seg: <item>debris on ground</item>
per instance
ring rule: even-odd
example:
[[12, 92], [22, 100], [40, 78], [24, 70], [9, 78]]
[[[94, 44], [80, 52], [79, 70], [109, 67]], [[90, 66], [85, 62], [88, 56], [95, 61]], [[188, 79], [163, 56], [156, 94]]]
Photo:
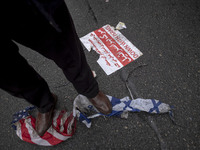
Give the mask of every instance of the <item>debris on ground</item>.
[[116, 30], [120, 30], [125, 29], [127, 28], [125, 24], [126, 23], [120, 22], [119, 22], [115, 28]]

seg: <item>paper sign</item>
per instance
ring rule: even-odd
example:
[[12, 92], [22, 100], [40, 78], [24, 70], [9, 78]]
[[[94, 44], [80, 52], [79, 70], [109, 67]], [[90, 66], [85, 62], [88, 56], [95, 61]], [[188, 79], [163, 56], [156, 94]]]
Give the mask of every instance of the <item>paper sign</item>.
[[92, 49], [96, 51], [100, 56], [100, 57], [97, 62], [105, 72], [108, 76], [109, 75], [125, 66], [138, 58], [142, 55], [143, 55], [126, 37], [122, 35], [120, 31], [116, 30], [114, 30], [114, 28], [109, 25], [106, 25], [101, 28], [90, 33], [81, 38], [80, 39], [83, 44], [87, 49], [89, 51]]

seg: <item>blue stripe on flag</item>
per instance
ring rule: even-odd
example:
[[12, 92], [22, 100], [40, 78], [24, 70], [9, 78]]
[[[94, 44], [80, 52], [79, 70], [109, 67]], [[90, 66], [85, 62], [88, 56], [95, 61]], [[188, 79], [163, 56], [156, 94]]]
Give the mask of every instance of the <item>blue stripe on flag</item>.
[[123, 110], [127, 110], [126, 109], [128, 106], [131, 110], [132, 108], [132, 112], [140, 112], [140, 110], [132, 107], [131, 105], [130, 107], [131, 101], [131, 100], [128, 101], [123, 103], [126, 105], [123, 109]]
[[158, 107], [161, 103], [159, 100], [157, 104], [156, 102], [153, 98], [152, 100], [152, 104], [153, 102], [154, 107], [149, 110], [149, 113], [152, 113], [155, 109], [157, 113], [161, 113], [160, 112]]
[[113, 96], [111, 102], [113, 108], [115, 105], [122, 103], [121, 102], [121, 100], [114, 97]]
[[89, 123], [92, 121], [89, 119], [81, 113], [80, 114], [79, 119], [81, 122], [85, 120], [88, 124]]

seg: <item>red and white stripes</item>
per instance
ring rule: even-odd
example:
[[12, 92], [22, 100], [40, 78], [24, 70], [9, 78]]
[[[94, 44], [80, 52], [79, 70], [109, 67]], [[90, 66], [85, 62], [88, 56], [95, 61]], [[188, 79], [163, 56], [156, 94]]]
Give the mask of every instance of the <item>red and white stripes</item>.
[[21, 139], [24, 141], [34, 144], [45, 146], [51, 146], [56, 145], [66, 140], [72, 136], [74, 134], [76, 126], [76, 120], [71, 112], [71, 114], [65, 111], [55, 111], [55, 114], [53, 119], [53, 123], [52, 125], [42, 137], [39, 136], [35, 130], [35, 118], [34, 118], [31, 116], [24, 118], [15, 123], [16, 127], [16, 133], [19, 137]]

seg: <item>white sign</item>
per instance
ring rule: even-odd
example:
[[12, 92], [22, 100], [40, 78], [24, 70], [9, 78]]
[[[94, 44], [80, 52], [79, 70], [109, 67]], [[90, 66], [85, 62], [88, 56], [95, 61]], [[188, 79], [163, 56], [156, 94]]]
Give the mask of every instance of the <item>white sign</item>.
[[87, 49], [89, 51], [92, 49], [96, 51], [100, 56], [100, 57], [97, 62], [102, 68], [106, 73], [108, 75], [109, 75], [125, 66], [126, 65], [140, 57], [143, 54], [124, 36], [118, 30], [114, 30], [114, 28], [109, 25], [106, 25], [101, 28], [90, 33], [81, 38], [80, 39], [83, 44]]

